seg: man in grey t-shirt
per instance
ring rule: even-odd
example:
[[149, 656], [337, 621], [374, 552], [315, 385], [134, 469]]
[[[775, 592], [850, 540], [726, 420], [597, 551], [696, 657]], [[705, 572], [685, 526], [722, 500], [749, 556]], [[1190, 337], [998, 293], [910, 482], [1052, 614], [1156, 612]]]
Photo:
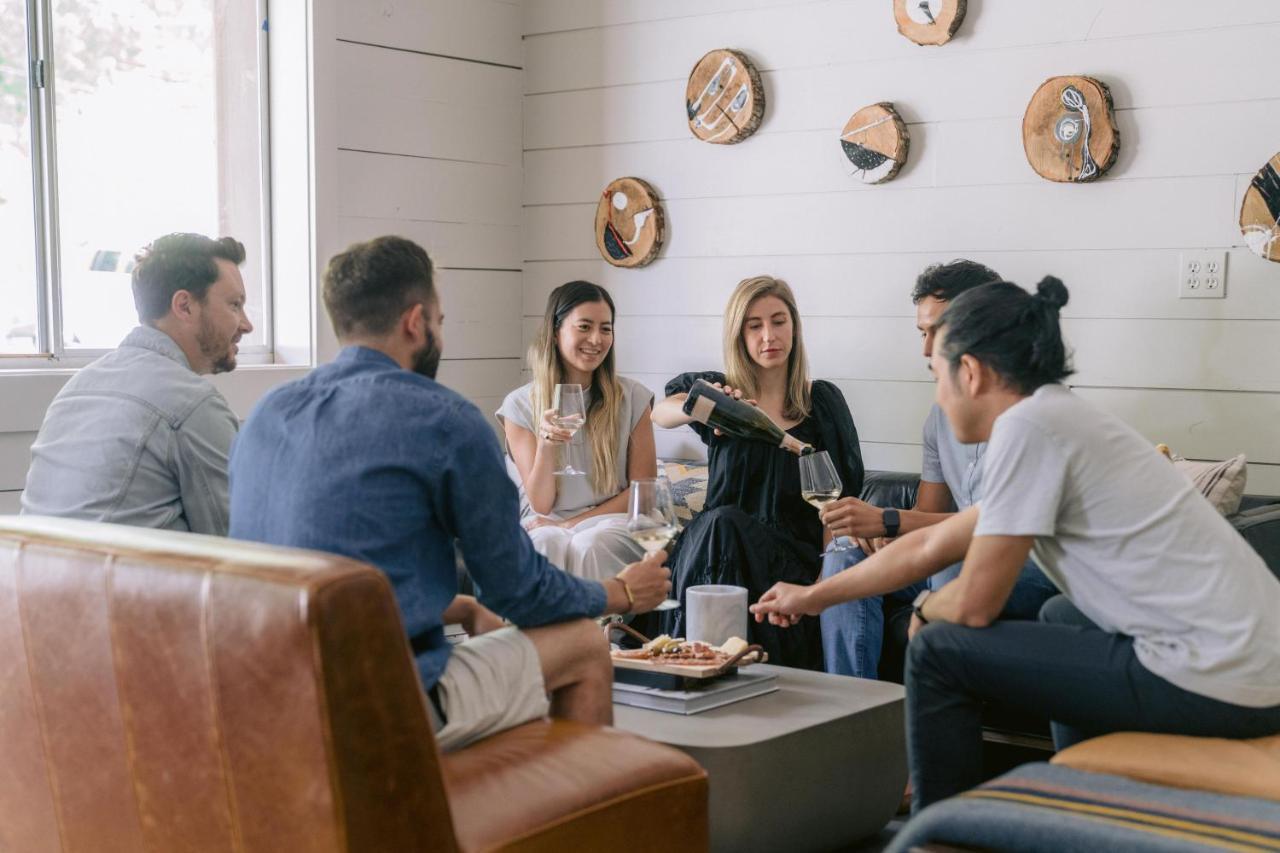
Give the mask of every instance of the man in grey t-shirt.
[[239, 424], [224, 398], [205, 375], [234, 370], [239, 339], [254, 329], [245, 312], [245, 288], [238, 267], [244, 261], [244, 246], [230, 237], [214, 240], [198, 234], [171, 234], [156, 240], [139, 255], [131, 280], [140, 323], [114, 350], [75, 373], [51, 403], [35, 442], [22, 500], [22, 512], [226, 536], [229, 524], [228, 455]]
[[[830, 503], [822, 517], [834, 535], [855, 537], [858, 548], [828, 552], [824, 558], [822, 577], [827, 578], [854, 567], [884, 544], [884, 536], [895, 536], [936, 524], [977, 503], [981, 496], [985, 442], [966, 444], [958, 441], [937, 404], [931, 408], [923, 429], [922, 473], [914, 509], [890, 512], [853, 497]], [[896, 678], [901, 668], [906, 623], [913, 599], [925, 588], [938, 588], [958, 575], [961, 566], [957, 563], [924, 580], [881, 596], [874, 596], [834, 606], [823, 612], [820, 619], [826, 672], [868, 678]], [[984, 265], [966, 259], [928, 267], [918, 278], [912, 294], [926, 362], [932, 355], [935, 323], [953, 299], [972, 288], [1000, 280], [999, 274]], [[1029, 561], [1001, 617], [1034, 620], [1044, 602], [1058, 592], [1034, 564]]]
[[[1042, 280], [1034, 297], [1011, 283], [990, 284], [959, 295], [941, 318], [932, 360], [937, 400], [958, 439], [989, 442], [984, 464], [987, 483], [982, 502], [935, 526], [915, 531], [850, 571], [813, 586], [775, 585], [751, 608], [757, 618], [786, 626], [836, 603], [900, 587], [962, 557], [963, 569], [956, 579], [936, 591], [923, 591], [915, 601], [906, 675], [908, 754], [917, 810], [982, 782], [982, 707], [991, 700], [1053, 719], [1057, 747], [1111, 732], [1129, 731], [1237, 738], [1268, 737], [1280, 731], [1280, 582], [1232, 526], [1131, 427], [1075, 396], [1062, 382], [1070, 373], [1058, 318], [1068, 292], [1060, 280]], [[1040, 622], [997, 620], [1030, 554], [1064, 592], [1044, 607]]]

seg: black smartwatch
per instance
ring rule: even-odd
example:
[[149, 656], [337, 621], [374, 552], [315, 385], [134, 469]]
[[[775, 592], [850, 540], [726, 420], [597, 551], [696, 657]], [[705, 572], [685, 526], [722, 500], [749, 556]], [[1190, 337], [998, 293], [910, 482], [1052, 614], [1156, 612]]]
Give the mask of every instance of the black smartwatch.
[[899, 536], [900, 524], [900, 517], [899, 510], [892, 508], [887, 508], [883, 510], [882, 518], [885, 529], [885, 538], [893, 538]]
[[920, 592], [914, 600], [912, 606], [913, 614], [923, 623], [928, 624], [928, 620], [923, 614], [922, 609], [926, 601], [932, 593], [931, 589], [926, 588]]

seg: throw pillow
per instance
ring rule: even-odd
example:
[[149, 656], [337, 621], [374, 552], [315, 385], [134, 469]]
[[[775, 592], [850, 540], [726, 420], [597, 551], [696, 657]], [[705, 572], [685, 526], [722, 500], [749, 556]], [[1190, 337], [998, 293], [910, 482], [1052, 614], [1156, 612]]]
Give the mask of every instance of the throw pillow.
[[705, 505], [707, 487], [708, 469], [706, 463], [688, 463], [665, 461], [660, 463], [671, 486], [675, 513], [682, 526], [687, 525], [696, 513], [701, 512]]
[[1177, 469], [1182, 472], [1222, 515], [1228, 516], [1238, 512], [1245, 489], [1247, 478], [1247, 461], [1245, 455], [1241, 454], [1223, 461], [1200, 461], [1188, 460], [1172, 452], [1164, 445], [1158, 445], [1157, 449], [1169, 458]]

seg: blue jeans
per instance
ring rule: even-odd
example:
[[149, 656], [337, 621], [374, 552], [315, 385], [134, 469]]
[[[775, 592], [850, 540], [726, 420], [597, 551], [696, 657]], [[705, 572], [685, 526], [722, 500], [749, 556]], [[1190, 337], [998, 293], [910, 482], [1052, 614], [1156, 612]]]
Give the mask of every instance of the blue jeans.
[[[874, 679], [878, 677], [885, 632], [886, 611], [891, 613], [909, 606], [924, 588], [937, 589], [958, 576], [962, 564], [957, 563], [936, 573], [926, 581], [916, 583], [882, 596], [874, 596], [832, 606], [821, 614], [820, 619], [825, 669], [829, 673]], [[1032, 561], [1027, 561], [1001, 615], [1001, 619], [1036, 619], [1042, 605], [1059, 592]], [[855, 566], [868, 556], [859, 548], [855, 547], [850, 550], [825, 553], [821, 576], [825, 579]]]

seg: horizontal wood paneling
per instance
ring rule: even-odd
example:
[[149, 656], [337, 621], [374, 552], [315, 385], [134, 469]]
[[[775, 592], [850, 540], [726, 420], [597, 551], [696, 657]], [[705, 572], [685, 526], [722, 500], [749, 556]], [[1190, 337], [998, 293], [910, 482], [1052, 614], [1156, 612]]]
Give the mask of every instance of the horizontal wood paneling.
[[393, 218], [341, 216], [336, 226], [343, 246], [389, 234], [399, 235], [413, 240], [423, 246], [436, 264], [442, 267], [520, 271], [522, 263], [522, 248], [519, 225], [502, 225]]
[[521, 275], [517, 272], [499, 272], [456, 270], [441, 270], [437, 275], [445, 318], [443, 330], [445, 356], [449, 358], [522, 358], [521, 335], [521, 319], [517, 312], [521, 297]]
[[[1117, 3], [1104, 0], [1082, 0], [1054, 8], [1050, 14], [1039, 4], [1018, 0], [985, 0], [980, 7], [974, 3], [955, 39], [942, 51], [924, 51], [898, 34], [890, 6], [851, 2], [824, 2], [750, 9], [688, 17], [633, 21], [621, 26], [583, 28], [582, 24], [561, 33], [526, 37], [526, 93], [539, 93], [685, 79], [695, 61], [712, 45], [731, 45], [747, 52], [764, 72], [819, 67], [834, 75], [845, 75], [851, 67], [898, 62], [929, 68], [922, 60], [953, 61], [969, 53], [1028, 54], [1033, 47], [1051, 63], [1067, 52], [1094, 60], [1079, 67], [1104, 65], [1115, 54], [1107, 49], [1123, 36], [1141, 36], [1146, 43], [1176, 36], [1179, 31], [1261, 26], [1280, 22], [1280, 12], [1274, 4], [1238, 1], [1206, 5], [1189, 0], [1173, 4], [1159, 0]], [[692, 11], [706, 11], [701, 3], [685, 5]]]
[[30, 448], [36, 437], [36, 432], [30, 431], [0, 433], [0, 491], [22, 489], [25, 485], [26, 475], [30, 462]]
[[1218, 300], [1183, 300], [1177, 294], [1179, 250], [1000, 251], [932, 252], [763, 256], [754, 254], [703, 258], [661, 257], [642, 269], [623, 270], [599, 260], [529, 262], [524, 270], [524, 316], [541, 316], [551, 289], [569, 280], [588, 279], [609, 288], [621, 316], [661, 316], [670, 314], [721, 315], [731, 291], [741, 279], [766, 273], [789, 281], [805, 316], [845, 316], [914, 317], [910, 294], [917, 275], [930, 264], [946, 262], [959, 255], [987, 264], [1008, 279], [1030, 288], [1046, 274], [1058, 275], [1070, 288], [1070, 301], [1062, 313], [1068, 317], [1203, 319], [1280, 319], [1280, 268], [1243, 249], [1231, 250], [1227, 261], [1229, 298]]
[[[836, 127], [860, 106], [884, 100], [894, 101], [907, 122], [966, 121], [987, 118], [1020, 118], [1033, 92], [1045, 78], [1064, 73], [1088, 73], [1109, 83], [1118, 107], [1136, 108], [1269, 99], [1277, 95], [1268, 75], [1255, 71], [1265, 65], [1280, 26], [1272, 25], [1168, 34], [1143, 39], [1140, 51], [1125, 39], [984, 51], [912, 51], [900, 59], [764, 71], [763, 76], [769, 107], [759, 133], [791, 132]], [[530, 95], [525, 100], [525, 149], [534, 149], [688, 138], [689, 133], [682, 105], [686, 70], [658, 82]], [[704, 51], [705, 47], [681, 56], [680, 66], [688, 69]], [[604, 65], [587, 63], [588, 68], [599, 69]]]
[[348, 151], [339, 151], [339, 215], [349, 217], [419, 220], [490, 225], [519, 225], [520, 171], [515, 167]]
[[340, 148], [519, 166], [521, 161], [520, 117], [521, 111], [521, 71], [513, 69], [348, 43], [338, 43], [336, 51], [339, 109], [343, 119], [338, 128]]
[[489, 0], [364, 0], [364, 2], [338, 2], [338, 37], [342, 39], [466, 59], [520, 66], [522, 59], [521, 43], [522, 11], [519, 4]]
[[521, 360], [504, 358], [486, 359], [455, 359], [445, 358], [441, 362], [437, 378], [439, 382], [474, 401], [496, 398], [500, 401], [511, 390], [520, 385]]
[[642, 4], [631, 0], [524, 0], [524, 34], [529, 35], [665, 19], [686, 19], [746, 9], [804, 5], [814, 0], [698, 0], [697, 4], [685, 0], [646, 0]]
[[18, 514], [21, 507], [20, 503], [22, 491], [0, 491], [0, 514]]

